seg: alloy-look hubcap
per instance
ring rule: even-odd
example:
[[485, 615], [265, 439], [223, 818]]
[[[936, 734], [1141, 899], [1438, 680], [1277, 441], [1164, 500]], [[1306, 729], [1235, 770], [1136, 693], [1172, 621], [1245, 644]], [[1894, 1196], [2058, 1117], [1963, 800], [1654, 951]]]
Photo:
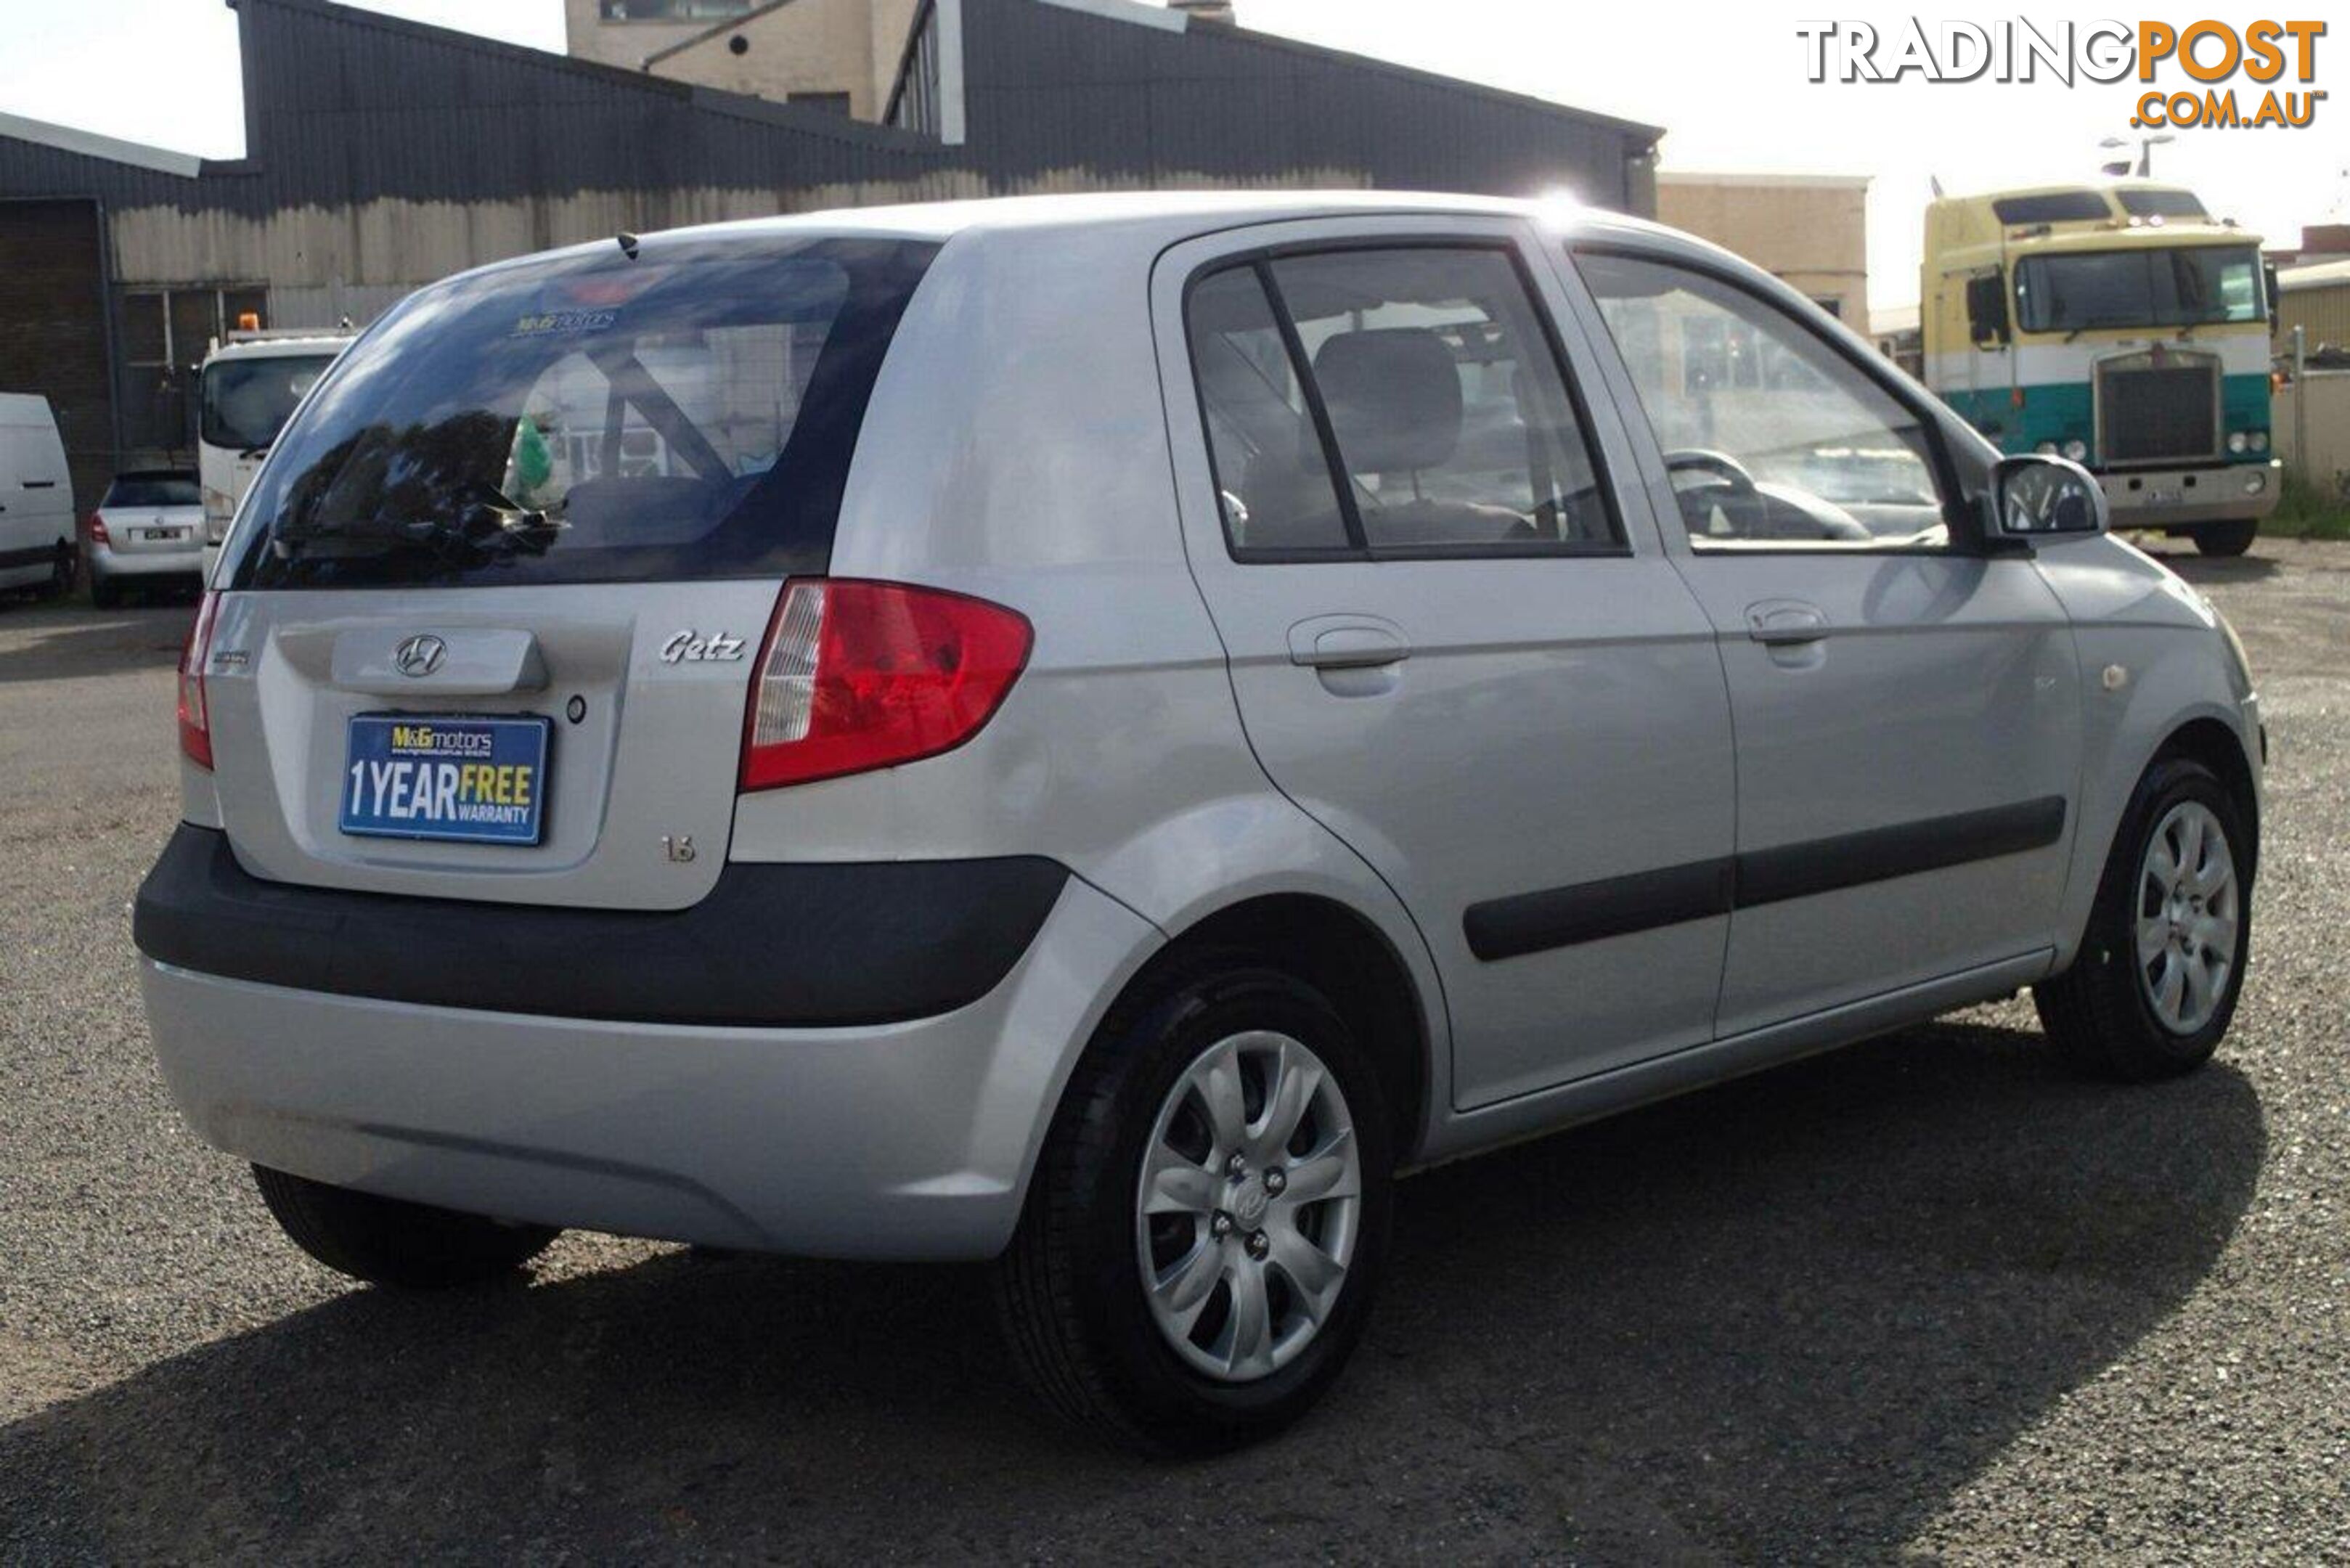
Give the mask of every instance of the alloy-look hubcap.
[[2173, 1033], [2190, 1035], [2208, 1026], [2226, 992], [2236, 958], [2240, 915], [2240, 890], [2224, 827], [2209, 806], [2190, 800], [2172, 808], [2152, 835], [2143, 860], [2137, 904], [2136, 954], [2141, 987], [2158, 1021]]
[[1338, 1302], [1358, 1234], [1361, 1176], [1355, 1130], [1344, 1096], [1325, 1064], [1299, 1040], [1275, 1032], [1251, 1032], [1226, 1037], [1205, 1049], [1175, 1082], [1159, 1111], [1144, 1154], [1136, 1202], [1136, 1235], [1142, 1285], [1154, 1321], [1167, 1342], [1191, 1366], [1220, 1381], [1252, 1382], [1284, 1367], [1310, 1343]]

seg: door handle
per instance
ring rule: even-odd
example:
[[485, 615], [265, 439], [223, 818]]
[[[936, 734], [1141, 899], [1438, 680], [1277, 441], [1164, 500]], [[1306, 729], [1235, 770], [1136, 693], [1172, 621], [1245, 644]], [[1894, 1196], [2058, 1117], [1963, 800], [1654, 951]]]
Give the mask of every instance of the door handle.
[[1794, 600], [1772, 600], [1751, 606], [1746, 612], [1750, 637], [1758, 643], [1773, 647], [1797, 646], [1822, 641], [1830, 634], [1825, 614], [1813, 606]]
[[1378, 618], [1364, 616], [1336, 616], [1317, 618], [1293, 626], [1288, 636], [1292, 664], [1324, 670], [1374, 669], [1397, 664], [1409, 657], [1410, 645], [1399, 628]]

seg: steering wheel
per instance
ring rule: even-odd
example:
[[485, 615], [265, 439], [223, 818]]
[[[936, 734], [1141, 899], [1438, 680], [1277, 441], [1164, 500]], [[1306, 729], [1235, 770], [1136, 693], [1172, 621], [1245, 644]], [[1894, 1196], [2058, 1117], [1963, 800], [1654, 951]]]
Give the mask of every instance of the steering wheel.
[[1736, 493], [1750, 494], [1756, 493], [1757, 483], [1751, 472], [1736, 459], [1724, 452], [1710, 449], [1679, 449], [1666, 453], [1664, 461], [1669, 474], [1694, 472], [1712, 475]]
[[[1709, 476], [1710, 483], [1681, 493], [1693, 496], [1713, 489], [1722, 490], [1725, 513], [1735, 517], [1734, 508], [1743, 504], [1753, 519], [1742, 530], [1733, 524], [1733, 531], [1748, 538], [1818, 538], [1864, 544], [1874, 538], [1866, 528], [1836, 505], [1782, 485], [1765, 493], [1749, 470], [1731, 455], [1713, 449], [1679, 449], [1664, 454], [1669, 475], [1692, 472]], [[1796, 523], [1814, 532], [1788, 532], [1790, 523]]]

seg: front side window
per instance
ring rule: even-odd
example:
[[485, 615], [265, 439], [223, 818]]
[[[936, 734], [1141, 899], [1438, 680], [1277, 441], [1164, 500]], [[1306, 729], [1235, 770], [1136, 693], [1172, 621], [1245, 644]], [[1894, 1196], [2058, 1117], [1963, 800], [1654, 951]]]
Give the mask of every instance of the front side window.
[[2018, 321], [2024, 331], [2062, 332], [2101, 328], [2258, 322], [2264, 317], [2262, 274], [2258, 250], [2251, 246], [2229, 245], [2080, 253], [2025, 257], [2015, 267]]
[[1448, 245], [1296, 254], [1228, 269], [1194, 286], [1187, 320], [1228, 536], [1236, 553], [1316, 550], [1443, 555], [1586, 552], [1621, 548], [1598, 465], [1538, 307], [1510, 252], [1500, 248]]
[[1937, 479], [1931, 441], [1918, 416], [1810, 328], [1769, 303], [1704, 274], [1648, 258], [1586, 253], [1575, 258], [1626, 363], [1665, 459], [1691, 544], [1699, 551], [1761, 547], [1847, 549], [1942, 547], [1949, 543], [1945, 499]]
[[415, 294], [348, 351], [279, 441], [242, 513], [236, 587], [258, 588], [670, 580], [825, 569], [845, 478], [875, 378], [903, 309], [937, 247], [893, 241], [817, 240], [785, 244], [707, 244], [631, 260], [615, 245], [578, 251], [458, 278]]

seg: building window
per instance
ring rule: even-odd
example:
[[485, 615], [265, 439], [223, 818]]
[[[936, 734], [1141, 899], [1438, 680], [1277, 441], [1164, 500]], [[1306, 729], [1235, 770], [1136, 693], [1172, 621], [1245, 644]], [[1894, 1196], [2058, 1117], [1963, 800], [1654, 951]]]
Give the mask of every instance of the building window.
[[744, 15], [752, 9], [753, 0], [599, 0], [600, 19], [607, 22], [717, 20]]
[[257, 286], [191, 286], [124, 291], [120, 296], [120, 383], [118, 395], [124, 448], [133, 451], [169, 452], [190, 446], [193, 377], [213, 343], [248, 313], [267, 323], [267, 290]]

